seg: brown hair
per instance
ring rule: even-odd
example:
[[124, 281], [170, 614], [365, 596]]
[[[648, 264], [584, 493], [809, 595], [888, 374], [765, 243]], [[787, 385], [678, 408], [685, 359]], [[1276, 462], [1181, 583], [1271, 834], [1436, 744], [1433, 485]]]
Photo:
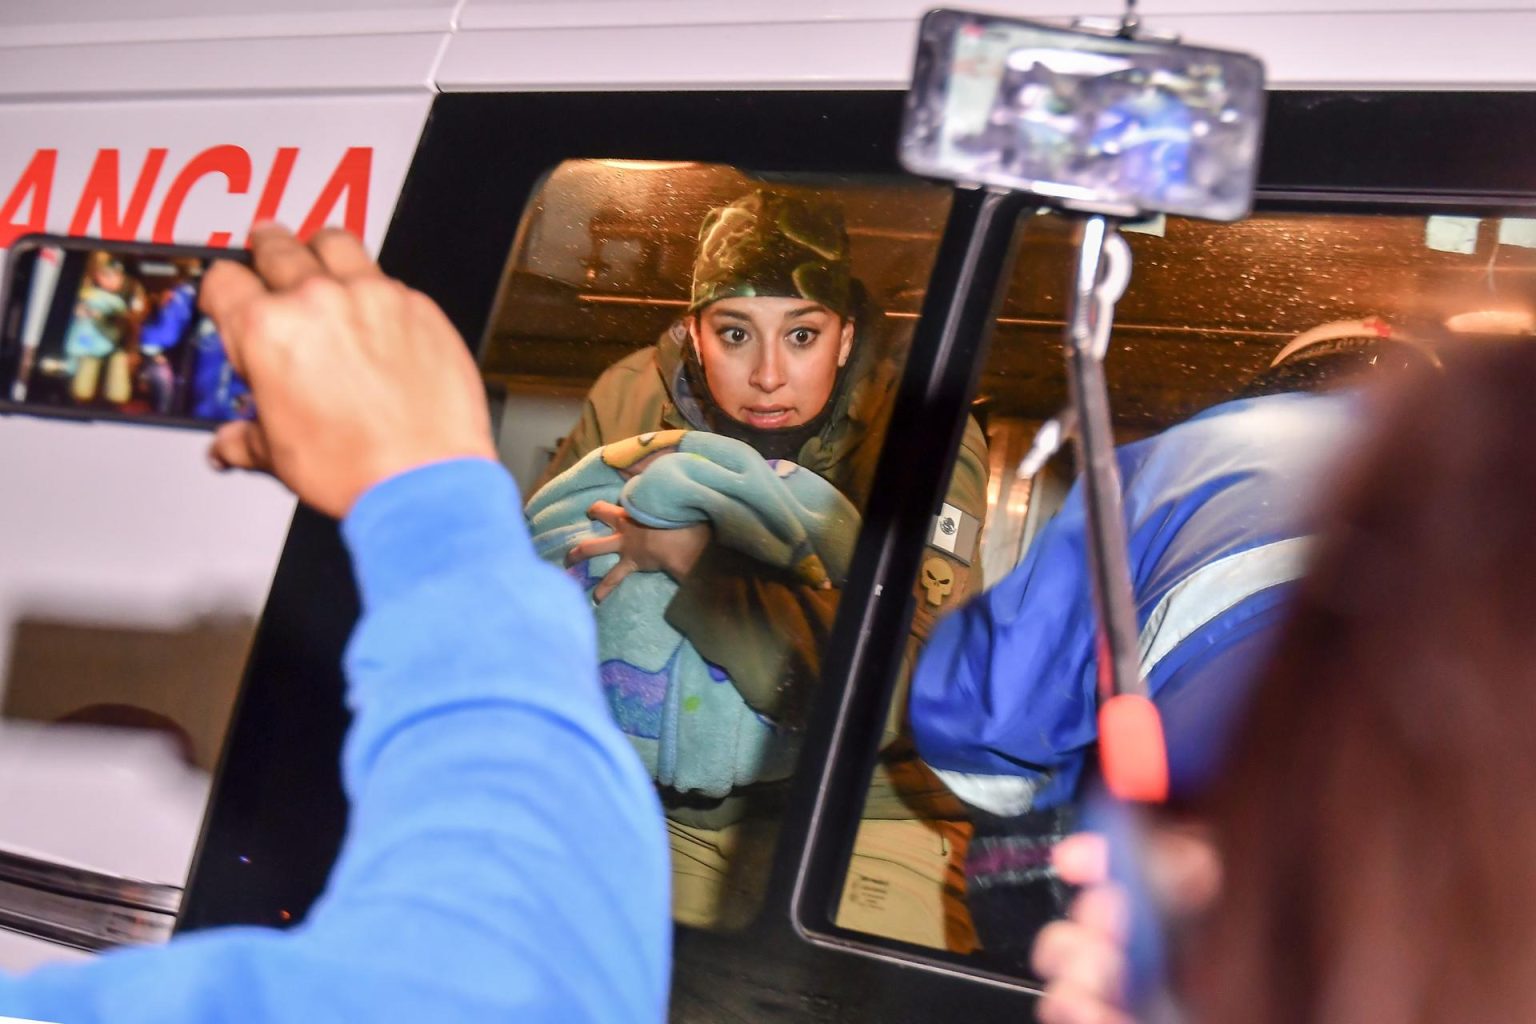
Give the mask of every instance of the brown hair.
[[1340, 486], [1277, 653], [1234, 744], [1229, 771], [1203, 804], [1216, 829], [1226, 875], [1223, 897], [1197, 933], [1184, 969], [1191, 1005], [1200, 1024], [1326, 1024], [1536, 1020], [1536, 701], [1536, 345], [1493, 346], [1449, 360], [1446, 373], [1410, 377], [1383, 405], [1371, 443]]

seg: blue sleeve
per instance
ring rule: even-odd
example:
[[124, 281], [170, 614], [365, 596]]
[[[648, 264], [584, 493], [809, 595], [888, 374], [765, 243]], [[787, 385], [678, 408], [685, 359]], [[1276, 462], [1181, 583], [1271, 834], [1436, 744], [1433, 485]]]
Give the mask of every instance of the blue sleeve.
[[670, 943], [667, 856], [659, 806], [638, 760], [610, 718], [596, 680], [595, 642], [589, 610], [571, 580], [534, 557], [511, 478], [489, 461], [463, 460], [426, 467], [387, 481], [365, 495], [343, 525], [365, 608], [347, 653], [348, 699], [355, 716], [343, 752], [343, 778], [352, 811], [343, 848], [325, 891], [304, 922], [287, 933], [245, 926], [180, 936], [165, 947], [114, 951], [86, 964], [53, 966], [0, 982], [0, 1013], [71, 1024], [306, 1021], [605, 1022], [660, 1021], [665, 1017]]
[[1075, 487], [1059, 515], [1044, 529], [1022, 564], [996, 585], [938, 622], [914, 672], [909, 706], [912, 731], [920, 754], [935, 769], [976, 775], [1025, 777], [1046, 786], [1033, 796], [1034, 806], [1050, 806], [1074, 792], [1083, 761], [1081, 750], [1095, 740], [1097, 706], [1093, 656], [1094, 626], [1085, 565], [1081, 495]]
[[1283, 624], [1292, 588], [1285, 585], [1270, 588], [1230, 607], [1184, 640], [1174, 654], [1160, 663], [1148, 681], [1161, 713], [1168, 756], [1170, 787], [1175, 794], [1197, 792], [1214, 778], [1225, 759], [1236, 723], [1241, 721]]
[[194, 300], [195, 292], [186, 288], [177, 288], [158, 311], [143, 326], [140, 333], [140, 345], [144, 350], [154, 352], [165, 352], [177, 345], [189, 326], [195, 314]]

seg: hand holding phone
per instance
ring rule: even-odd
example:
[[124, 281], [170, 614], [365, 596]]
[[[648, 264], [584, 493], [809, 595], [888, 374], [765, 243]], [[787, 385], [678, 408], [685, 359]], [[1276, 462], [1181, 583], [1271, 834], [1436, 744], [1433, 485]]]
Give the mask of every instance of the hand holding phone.
[[209, 269], [200, 305], [218, 327], [235, 368], [250, 383], [259, 413], [257, 419], [224, 424], [216, 434], [212, 454], [222, 466], [271, 472], [313, 508], [339, 518], [374, 484], [426, 464], [462, 457], [495, 458], [484, 388], [468, 347], [440, 309], [425, 296], [384, 275], [353, 236], [341, 231], [321, 231], [306, 246], [283, 228], [265, 227], [251, 233], [252, 267], [224, 261]]

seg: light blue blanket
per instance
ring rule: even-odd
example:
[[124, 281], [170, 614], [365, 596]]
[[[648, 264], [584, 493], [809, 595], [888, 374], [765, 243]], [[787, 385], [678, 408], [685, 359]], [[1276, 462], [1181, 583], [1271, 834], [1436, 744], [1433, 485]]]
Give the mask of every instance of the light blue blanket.
[[[525, 509], [539, 556], [558, 565], [581, 540], [612, 533], [604, 524], [588, 519], [587, 510], [597, 500], [620, 504], [636, 522], [662, 530], [708, 522], [715, 542], [750, 556], [770, 570], [789, 571], [811, 587], [843, 584], [861, 523], [856, 508], [826, 480], [788, 461], [768, 461], [743, 442], [707, 432], [672, 430], [642, 435], [594, 450], [531, 497]], [[724, 670], [704, 660], [690, 642], [668, 624], [664, 615], [678, 584], [663, 572], [634, 572], [623, 580], [596, 609], [601, 677], [613, 713], [658, 784], [719, 798], [738, 786], [790, 776], [799, 736], [750, 709]], [[569, 570], [590, 592], [619, 558], [603, 554]]]

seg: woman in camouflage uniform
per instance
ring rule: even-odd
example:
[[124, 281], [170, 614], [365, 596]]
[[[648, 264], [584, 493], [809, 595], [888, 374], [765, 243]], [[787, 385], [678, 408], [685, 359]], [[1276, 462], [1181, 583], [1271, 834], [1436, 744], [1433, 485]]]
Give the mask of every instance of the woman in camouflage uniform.
[[[708, 430], [745, 441], [767, 459], [788, 459], [828, 480], [861, 509], [866, 505], [900, 370], [900, 354], [885, 350], [849, 260], [849, 240], [839, 207], [782, 192], [758, 190], [710, 212], [701, 227], [689, 310], [656, 343], [609, 366], [588, 393], [580, 420], [560, 446], [540, 485], [604, 444], [667, 428]], [[589, 514], [609, 525], [614, 534], [573, 549], [572, 561], [615, 552], [620, 562], [593, 592], [598, 601], [632, 571], [667, 571], [680, 585], [665, 617], [706, 659], [724, 669], [755, 712], [792, 728], [800, 725], [816, 681], [839, 597], [838, 591], [814, 588], [712, 541], [708, 525], [658, 531], [633, 522], [617, 505], [598, 503]], [[675, 910], [689, 924], [730, 924], [753, 914], [756, 896], [720, 901], [725, 862], [738, 854], [730, 872], [730, 888], [754, 889], [742, 867], [737, 824], [774, 805], [782, 784], [763, 784], [714, 802], [664, 790], [675, 850]], [[941, 588], [919, 586], [908, 658], [925, 640], [934, 615], [963, 596], [985, 506], [986, 446], [977, 424], [969, 422], [945, 500], [962, 521], [965, 545], [926, 552], [925, 571], [948, 582]], [[924, 772], [900, 733], [904, 700], [898, 700], [866, 817], [890, 821], [960, 817], [942, 787]], [[925, 845], [948, 850], [949, 844], [928, 835]]]

